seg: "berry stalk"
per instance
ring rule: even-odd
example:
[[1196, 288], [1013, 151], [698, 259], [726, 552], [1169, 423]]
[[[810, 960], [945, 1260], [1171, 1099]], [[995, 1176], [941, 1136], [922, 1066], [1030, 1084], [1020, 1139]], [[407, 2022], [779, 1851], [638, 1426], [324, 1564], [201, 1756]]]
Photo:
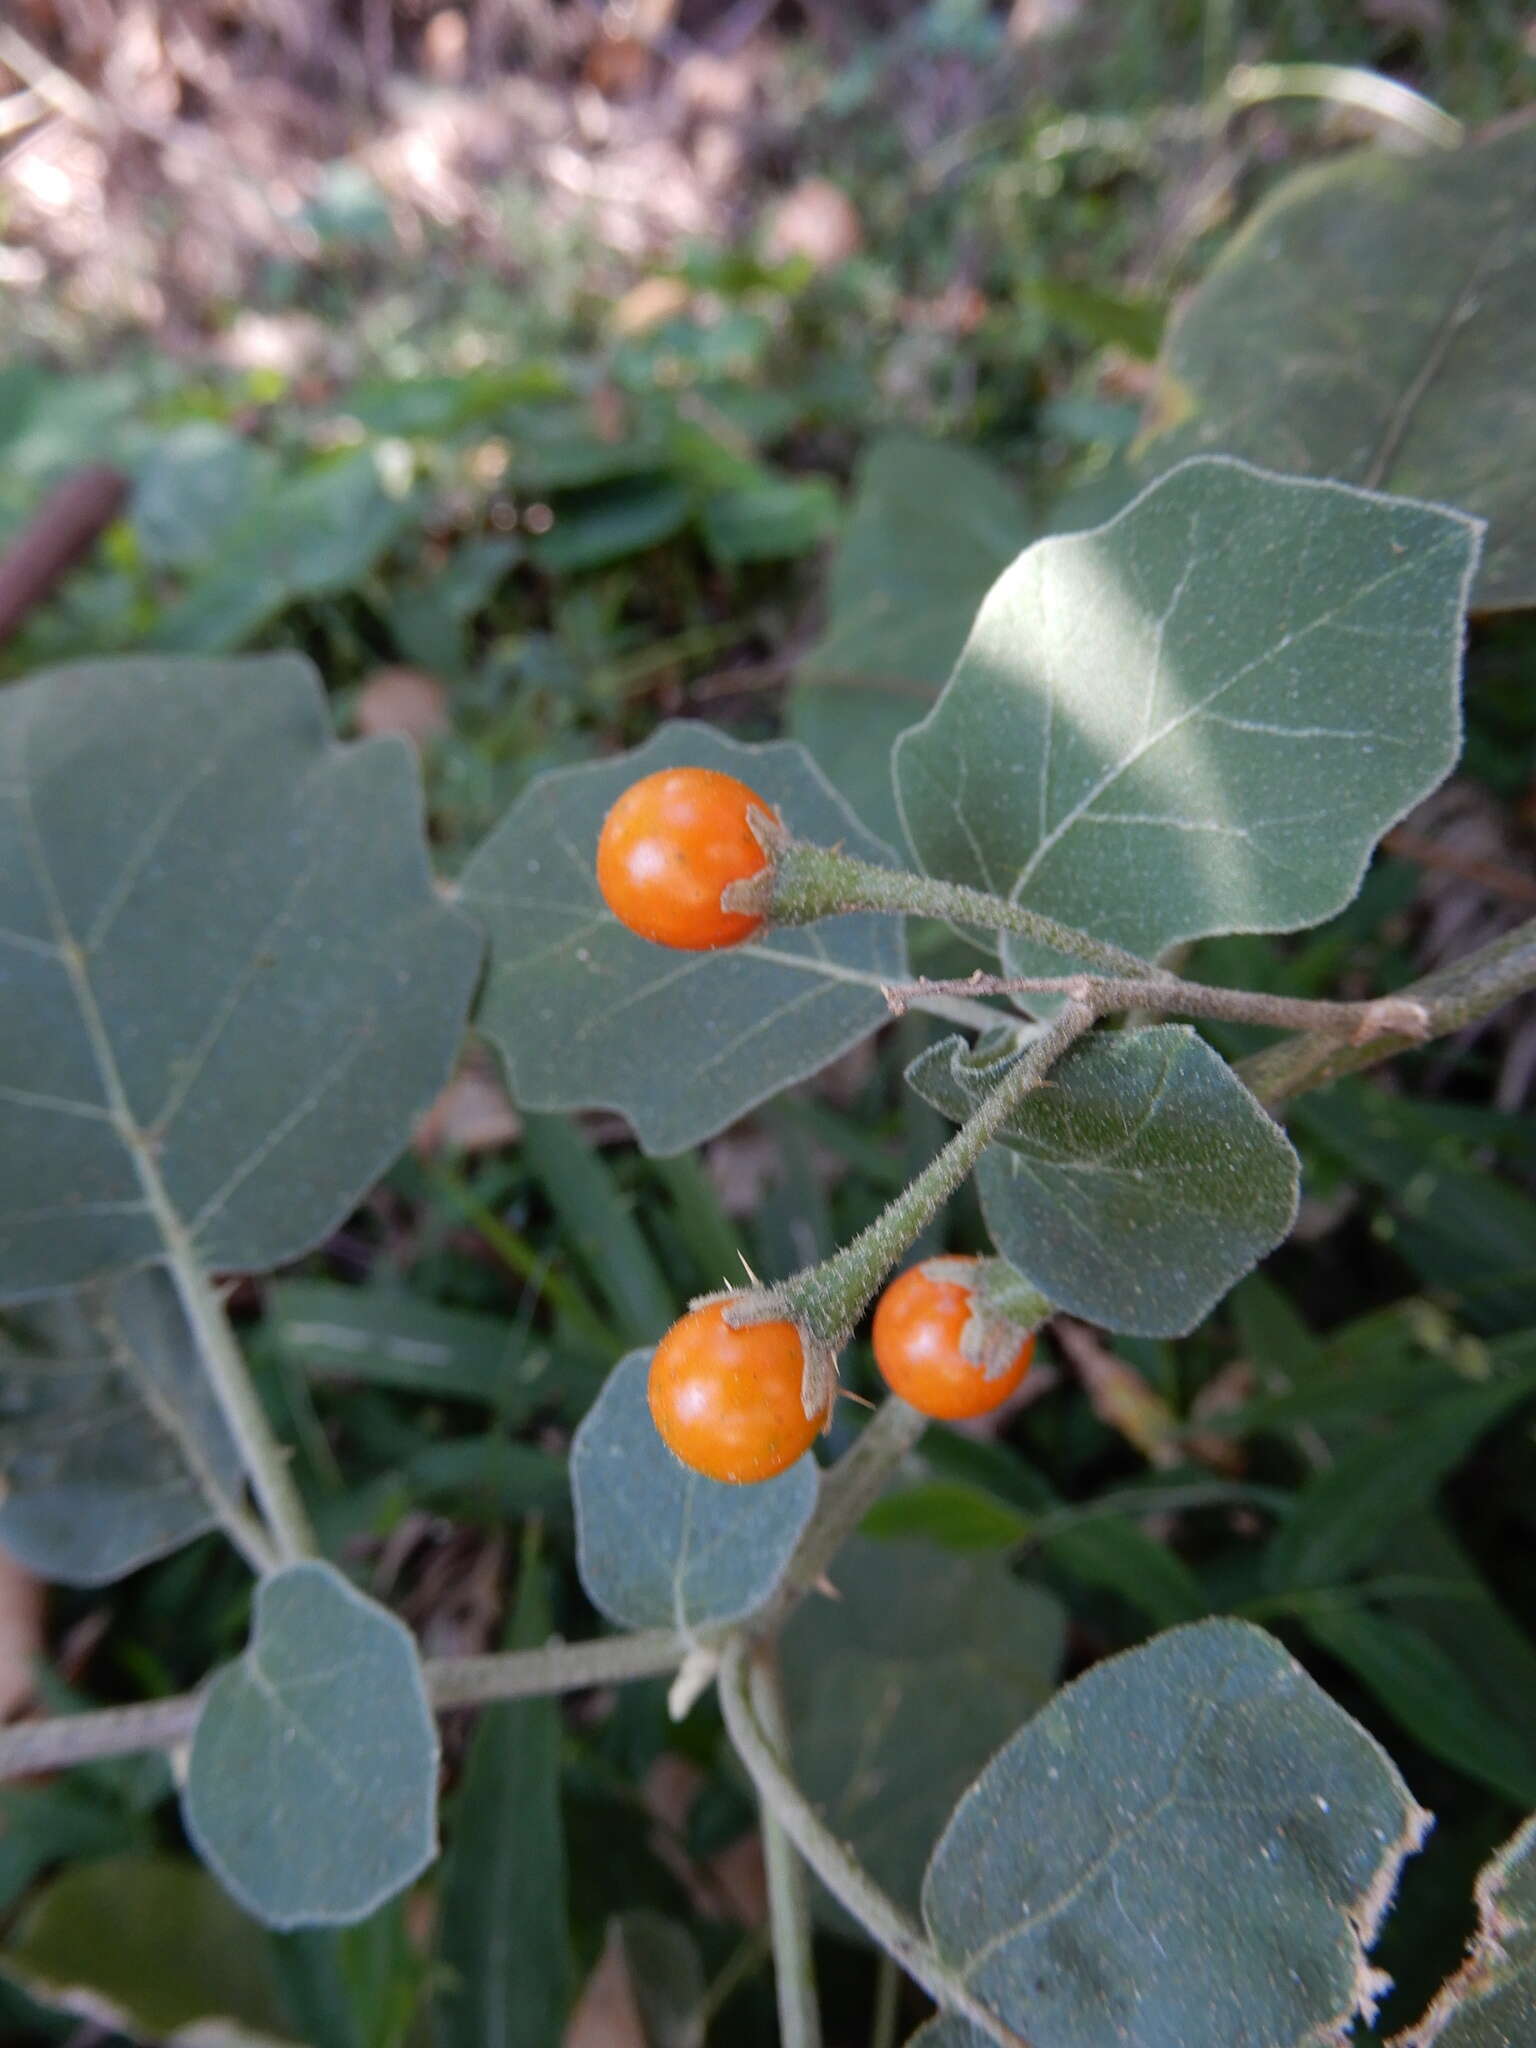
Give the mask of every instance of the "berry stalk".
[[1093, 1023], [1092, 1011], [1069, 1000], [1059, 1017], [1020, 1053], [992, 1091], [929, 1164], [873, 1223], [830, 1259], [766, 1290], [765, 1313], [795, 1322], [818, 1345], [834, 1352], [843, 1346], [888, 1271], [966, 1177], [1021, 1100], [1044, 1081], [1054, 1064]]

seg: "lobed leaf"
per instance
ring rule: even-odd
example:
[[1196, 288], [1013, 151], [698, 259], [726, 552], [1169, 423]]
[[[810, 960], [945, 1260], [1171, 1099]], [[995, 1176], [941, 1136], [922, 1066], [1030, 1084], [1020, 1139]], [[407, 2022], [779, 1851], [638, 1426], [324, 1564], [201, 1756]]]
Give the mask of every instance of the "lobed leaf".
[[738, 1486], [718, 1483], [685, 1468], [661, 1442], [646, 1402], [650, 1352], [632, 1352], [618, 1364], [573, 1437], [570, 1479], [576, 1513], [578, 1570], [589, 1597], [610, 1620], [631, 1627], [664, 1626], [687, 1632], [727, 1624], [753, 1612], [770, 1597], [816, 1504], [818, 1485], [816, 1462], [809, 1452], [784, 1474], [760, 1484]]
[[543, 774], [517, 801], [465, 871], [461, 899], [490, 932], [490, 958], [478, 1019], [503, 1056], [514, 1096], [526, 1110], [608, 1107], [628, 1116], [645, 1151], [668, 1155], [704, 1141], [789, 1084], [818, 1070], [889, 1020], [881, 986], [905, 974], [905, 945], [899, 925], [875, 915], [842, 917], [719, 952], [692, 954], [653, 945], [629, 932], [607, 911], [597, 889], [593, 861], [602, 820], [624, 789], [650, 772], [682, 764], [716, 768], [744, 780], [781, 811], [797, 835], [875, 858], [889, 855], [860, 825], [802, 748], [792, 743], [740, 745], [699, 722], [662, 727], [645, 745], [625, 756]]
[[43, 1304], [19, 1325], [23, 1341], [12, 1342], [0, 1331], [0, 1544], [46, 1579], [77, 1585], [103, 1585], [188, 1542], [216, 1524], [215, 1496], [238, 1500], [244, 1483], [241, 1459], [203, 1370], [171, 1285], [161, 1272], [150, 1270]]
[[1536, 298], [1536, 124], [1529, 121], [1449, 155], [1435, 149], [1415, 157], [1373, 148], [1303, 170], [1281, 184], [1218, 258], [1182, 313], [1164, 349], [1148, 459], [1159, 465], [1199, 450], [1217, 449], [1291, 471], [1339, 479], [1459, 505], [1491, 522], [1474, 601], [1480, 609], [1516, 609], [1536, 599], [1536, 409], [1529, 376], [1530, 307]]
[[1391, 2048], [1515, 2048], [1536, 2036], [1536, 1819], [1533, 1815], [1482, 1871], [1475, 1890], [1480, 1924], [1465, 1966], [1446, 1986], [1429, 2011], [1414, 2027], [1395, 2037]]
[[[1184, 462], [1100, 529], [1037, 541], [993, 585], [939, 704], [895, 746], [895, 783], [906, 832], [926, 871], [1011, 898], [1146, 956], [1205, 933], [1292, 930], [1333, 914], [1355, 894], [1375, 840], [1450, 770], [1460, 742], [1458, 685], [1466, 596], [1478, 551], [1478, 522], [1439, 507], [1275, 475], [1227, 459]], [[1058, 957], [1009, 938], [1003, 952], [1018, 973], [1050, 971]]]
[[1064, 1615], [1054, 1598], [1016, 1579], [1001, 1560], [948, 1556], [922, 1541], [853, 1540], [828, 1571], [837, 1598], [812, 1600], [797, 1609], [782, 1638], [783, 1679], [796, 1776], [822, 1817], [887, 1893], [915, 1912], [927, 1858], [956, 1799], [997, 1747], [1050, 1696], [1063, 1653]]
[[[1054, 1069], [1049, 1086], [1028, 1095], [978, 1165], [977, 1182], [987, 1223], [1001, 1255], [1058, 1306], [1113, 1330], [1149, 1336], [1181, 1335], [1196, 1325], [1226, 1290], [1287, 1234], [1295, 1215], [1299, 1167], [1288, 1139], [1219, 1056], [1187, 1025], [1162, 1025], [1134, 1033], [1097, 1033], [1081, 1043]], [[973, 1052], [958, 1035], [932, 1046], [907, 1069], [907, 1079], [923, 1098], [959, 1121], [990, 1091], [999, 1070], [997, 1053], [984, 1042]]]
[[405, 1142], [412, 1120], [444, 1083], [458, 1042], [480, 951], [474, 930], [435, 896], [425, 858], [416, 766], [396, 741], [340, 748], [330, 742], [319, 681], [307, 661], [283, 655], [226, 663], [144, 659], [58, 669], [0, 696], [0, 1302], [46, 1294], [159, 1261], [173, 1236], [213, 1270], [270, 1269], [322, 1241]]
[[1019, 494], [1001, 469], [979, 455], [907, 434], [891, 434], [873, 442], [859, 464], [848, 525], [830, 569], [825, 630], [800, 665], [789, 701], [789, 731], [805, 743], [828, 776], [880, 835], [895, 843], [901, 834], [890, 773], [890, 747], [928, 709], [949, 676], [986, 591], [1029, 538], [1029, 522]]
[[[961, 1801], [934, 1853], [924, 1886], [924, 1912], [933, 1940], [952, 1968], [1035, 2048], [1095, 2048], [1119, 2038], [1146, 2048], [1306, 2048], [1344, 2042], [1356, 2014], [1370, 2015], [1383, 1984], [1365, 1962], [1405, 1858], [1428, 1825], [1384, 1751], [1272, 1639], [1248, 1625], [1219, 1619], [1179, 1629], [1096, 1666], [1060, 1693], [1004, 1748]], [[976, 2039], [948, 2022], [924, 2042]]]
[[422, 1872], [436, 1853], [437, 1735], [414, 1642], [404, 1626], [323, 1562], [300, 1562], [257, 1585], [250, 1645], [209, 1687], [194, 1737], [182, 1802], [187, 1834], [220, 1880], [245, 1909], [275, 1928], [348, 1923], [363, 1918]]

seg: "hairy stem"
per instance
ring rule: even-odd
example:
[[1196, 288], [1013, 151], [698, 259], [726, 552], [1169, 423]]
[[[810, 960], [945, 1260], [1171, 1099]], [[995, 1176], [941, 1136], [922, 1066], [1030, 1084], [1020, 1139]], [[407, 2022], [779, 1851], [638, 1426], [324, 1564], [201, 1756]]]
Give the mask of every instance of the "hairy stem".
[[[815, 1977], [809, 1895], [804, 1864], [774, 1809], [765, 1801], [760, 1806], [768, 1894], [781, 2048], [821, 2048], [821, 2027]], [[761, 1643], [748, 1663], [748, 1686], [757, 1724], [783, 1767], [788, 1765], [788, 1733], [771, 1643]]]
[[764, 907], [773, 923], [799, 925], [834, 915], [865, 911], [927, 916], [992, 933], [1006, 933], [1038, 943], [1093, 968], [1127, 978], [1155, 977], [1155, 963], [1009, 900], [963, 885], [874, 865], [840, 851], [787, 838], [773, 845], [770, 893]]
[[1093, 1022], [1092, 1010], [1069, 1000], [1058, 1019], [1020, 1053], [992, 1091], [930, 1163], [870, 1226], [830, 1259], [769, 1290], [773, 1313], [794, 1318], [817, 1340], [836, 1350], [844, 1342], [886, 1273], [957, 1188], [1019, 1102], [1044, 1080], [1057, 1060]]
[[758, 1719], [751, 1694], [751, 1651], [745, 1638], [736, 1635], [726, 1644], [718, 1684], [722, 1713], [730, 1738], [754, 1783], [763, 1809], [770, 1810], [816, 1875], [839, 1902], [940, 2006], [963, 2016], [1001, 2048], [1028, 2048], [1028, 2043], [983, 2003], [933, 1948], [922, 1932], [824, 1825], [784, 1767]]
[[1132, 1010], [1149, 1014], [1193, 1016], [1329, 1033], [1365, 1043], [1392, 1034], [1412, 1037], [1428, 1024], [1427, 1012], [1403, 995], [1352, 1003], [1300, 998], [1193, 983], [1162, 972], [1150, 979], [1080, 976], [1058, 977], [1021, 977], [990, 975], [980, 971], [953, 981], [924, 979], [886, 989], [887, 1001], [897, 1015], [924, 996], [967, 992], [978, 996], [1044, 993], [1064, 995], [1090, 1009], [1096, 1017]]
[[882, 1492], [892, 1475], [925, 1433], [928, 1418], [893, 1394], [882, 1403], [848, 1452], [824, 1475], [817, 1509], [802, 1535], [775, 1595], [751, 1627], [754, 1633], [774, 1631], [818, 1581]]
[[[1473, 1024], [1514, 998], [1536, 987], [1536, 919], [1529, 920], [1482, 948], [1398, 991], [1398, 999], [1420, 1005], [1429, 1019], [1423, 1038], [1441, 1037]], [[1237, 1071], [1260, 1100], [1270, 1107], [1412, 1047], [1420, 1038], [1391, 1033], [1359, 1045], [1333, 1032], [1312, 1030], [1286, 1039], [1239, 1063]]]
[[580, 1643], [553, 1642], [536, 1649], [430, 1660], [425, 1665], [427, 1688], [434, 1706], [440, 1710], [557, 1693], [670, 1673], [682, 1663], [692, 1644], [671, 1630], [648, 1630], [614, 1635]]
[[[655, 1629], [573, 1644], [553, 1643], [537, 1649], [480, 1656], [429, 1660], [424, 1667], [428, 1694], [437, 1710], [558, 1693], [667, 1673], [680, 1665], [690, 1646], [680, 1635]], [[21, 1723], [0, 1730], [0, 1780], [142, 1751], [173, 1748], [192, 1738], [202, 1706], [202, 1693], [195, 1692], [156, 1702]]]

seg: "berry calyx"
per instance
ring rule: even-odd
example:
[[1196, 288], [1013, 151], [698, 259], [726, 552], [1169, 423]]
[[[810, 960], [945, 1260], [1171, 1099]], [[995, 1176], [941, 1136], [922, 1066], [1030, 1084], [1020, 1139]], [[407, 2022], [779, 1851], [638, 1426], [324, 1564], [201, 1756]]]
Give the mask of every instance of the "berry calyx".
[[763, 874], [770, 858], [752, 828], [751, 812], [772, 816], [771, 807], [747, 785], [719, 771], [684, 767], [659, 771], [631, 785], [608, 812], [599, 837], [596, 865], [598, 885], [609, 910], [630, 930], [656, 943], [691, 951], [713, 950], [741, 943], [759, 930], [764, 918], [756, 911], [724, 907], [725, 890]]
[[[876, 1308], [872, 1332], [875, 1361], [891, 1390], [923, 1414], [938, 1420], [970, 1420], [997, 1408], [1023, 1381], [1034, 1355], [1035, 1335], [992, 1320], [973, 1287], [983, 1265], [979, 1259], [944, 1258], [912, 1266], [886, 1287]], [[997, 1342], [1000, 1331], [1005, 1335], [1000, 1359]]]
[[737, 1484], [761, 1482], [787, 1470], [810, 1448], [827, 1415], [805, 1416], [801, 1394], [805, 1357], [801, 1334], [791, 1321], [771, 1320], [734, 1327], [724, 1317], [729, 1300], [715, 1300], [694, 1308], [667, 1331], [653, 1355], [648, 1382], [649, 1409], [661, 1438], [682, 1463], [712, 1479]]

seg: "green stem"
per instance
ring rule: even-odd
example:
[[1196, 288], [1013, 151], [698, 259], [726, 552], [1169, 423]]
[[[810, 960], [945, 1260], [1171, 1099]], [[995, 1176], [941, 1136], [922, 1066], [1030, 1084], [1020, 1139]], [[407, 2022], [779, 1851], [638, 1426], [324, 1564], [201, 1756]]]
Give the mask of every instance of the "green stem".
[[204, 1269], [176, 1219], [168, 1215], [161, 1219], [167, 1246], [167, 1264], [205, 1370], [242, 1457], [254, 1495], [270, 1531], [279, 1566], [313, 1555], [317, 1547], [309, 1518], [291, 1474], [287, 1454], [270, 1429], [239, 1345]]
[[[760, 1807], [775, 1974], [781, 2048], [821, 2048], [821, 2029], [815, 1977], [809, 1899], [805, 1867], [775, 1810], [765, 1801]], [[764, 1738], [785, 1767], [788, 1762], [788, 1733], [771, 1644], [759, 1643], [748, 1662], [748, 1684], [751, 1703]]]
[[795, 1319], [819, 1342], [834, 1350], [842, 1346], [887, 1272], [958, 1187], [1020, 1101], [1043, 1081], [1058, 1059], [1093, 1022], [1092, 1010], [1069, 1000], [1058, 1018], [1018, 1055], [994, 1089], [929, 1164], [873, 1223], [830, 1259], [769, 1290], [773, 1313]]
[[1378, 121], [1394, 123], [1424, 142], [1445, 149], [1455, 149], [1465, 137], [1463, 125], [1423, 95], [1396, 81], [1360, 67], [1317, 62], [1242, 64], [1230, 72], [1219, 97], [1231, 111], [1283, 98], [1318, 98], [1362, 110]]
[[833, 1896], [938, 2004], [968, 2020], [1000, 2048], [1028, 2048], [1028, 2044], [970, 1990], [963, 1978], [942, 1959], [919, 1929], [824, 1825], [783, 1765], [757, 1717], [751, 1693], [749, 1644], [739, 1634], [727, 1641], [717, 1687], [727, 1732], [754, 1783], [764, 1810], [771, 1810], [794, 1845]]
[[1161, 971], [1153, 979], [1091, 976], [1031, 977], [991, 975], [979, 971], [957, 981], [924, 979], [886, 989], [887, 999], [896, 1014], [928, 997], [958, 994], [984, 996], [1040, 993], [1065, 996], [1082, 1003], [1098, 1017], [1134, 1011], [1152, 1015], [1179, 1015], [1331, 1033], [1365, 1041], [1392, 1034], [1409, 1036], [1418, 1023], [1413, 1006], [1404, 995], [1350, 1002], [1291, 997], [1194, 983]]
[[893, 1394], [880, 1405], [852, 1447], [824, 1474], [818, 1504], [773, 1598], [751, 1625], [755, 1634], [775, 1631], [807, 1592], [813, 1588], [884, 1489], [891, 1476], [923, 1436], [929, 1419]]
[[171, 1438], [223, 1531], [258, 1578], [278, 1569], [279, 1559], [265, 1525], [247, 1508], [239, 1480], [230, 1488], [207, 1458], [201, 1436], [177, 1402], [169, 1396], [150, 1372], [143, 1370], [136, 1353], [119, 1338], [140, 1399], [145, 1403], [166, 1435]]
[[878, 1958], [874, 2008], [870, 2027], [869, 2048], [896, 2048], [899, 2019], [900, 1973], [892, 1958], [882, 1952]]
[[[423, 1668], [429, 1697], [437, 1710], [553, 1694], [665, 1674], [679, 1667], [690, 1646], [680, 1635], [653, 1629], [571, 1644], [556, 1642], [537, 1649], [478, 1656], [429, 1660]], [[192, 1737], [204, 1702], [201, 1692], [193, 1692], [153, 1703], [50, 1718], [0, 1729], [0, 1780], [147, 1750], [175, 1748]]]
[[1310, 1031], [1286, 1039], [1239, 1063], [1237, 1071], [1261, 1101], [1271, 1108], [1296, 1095], [1372, 1065], [1421, 1042], [1422, 1037], [1442, 1037], [1476, 1022], [1512, 999], [1536, 987], [1536, 919], [1531, 919], [1481, 949], [1401, 989], [1395, 999], [1419, 1004], [1428, 1016], [1428, 1030], [1419, 1037], [1389, 1033], [1358, 1046], [1327, 1031]]
[[927, 916], [992, 933], [1003, 932], [1026, 939], [1106, 972], [1135, 979], [1157, 977], [1156, 964], [1009, 900], [967, 886], [870, 864], [838, 850], [787, 839], [774, 843], [766, 910], [773, 923], [797, 925], [848, 912], [871, 911]]
[[440, 1710], [552, 1694], [668, 1674], [682, 1663], [692, 1644], [671, 1630], [648, 1630], [614, 1635], [580, 1643], [553, 1642], [538, 1649], [429, 1660], [424, 1668], [432, 1705]]

